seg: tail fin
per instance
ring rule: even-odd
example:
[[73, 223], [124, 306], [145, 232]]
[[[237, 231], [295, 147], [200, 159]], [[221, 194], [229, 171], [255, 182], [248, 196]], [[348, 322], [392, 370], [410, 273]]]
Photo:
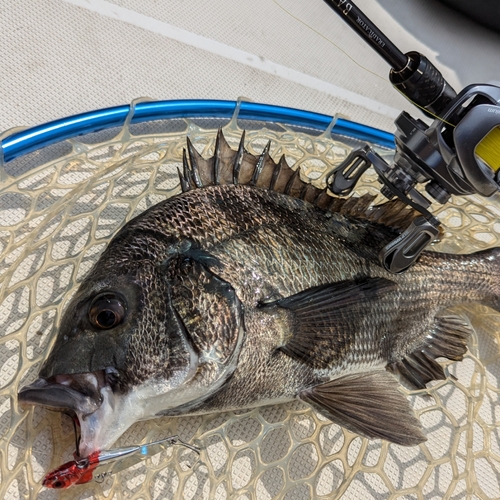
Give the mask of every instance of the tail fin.
[[[466, 302], [478, 302], [488, 306], [500, 312], [500, 248], [493, 248], [466, 255], [427, 254], [431, 260], [427, 263], [435, 273], [440, 274], [442, 280], [439, 292], [449, 297], [444, 308]], [[467, 350], [467, 342], [473, 331], [472, 327], [466, 319], [454, 314], [446, 314], [444, 310], [435, 317], [429, 329], [423, 332], [422, 341], [418, 347], [405, 355], [402, 359], [396, 360], [388, 364], [386, 368], [393, 373], [398, 373], [419, 389], [425, 388], [427, 383], [433, 380], [444, 380], [446, 376], [442, 366], [435, 359], [442, 357], [455, 361], [461, 361]], [[442, 262], [446, 262], [446, 266], [436, 266], [432, 259], [438, 259]]]

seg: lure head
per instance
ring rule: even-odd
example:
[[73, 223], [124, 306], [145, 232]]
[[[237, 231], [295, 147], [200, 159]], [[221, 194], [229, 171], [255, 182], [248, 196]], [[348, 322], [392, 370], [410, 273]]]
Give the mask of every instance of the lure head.
[[93, 472], [99, 462], [99, 452], [97, 451], [86, 458], [78, 461], [73, 460], [66, 463], [57, 468], [46, 475], [42, 483], [44, 487], [55, 489], [65, 489], [75, 484], [83, 484], [93, 480]]

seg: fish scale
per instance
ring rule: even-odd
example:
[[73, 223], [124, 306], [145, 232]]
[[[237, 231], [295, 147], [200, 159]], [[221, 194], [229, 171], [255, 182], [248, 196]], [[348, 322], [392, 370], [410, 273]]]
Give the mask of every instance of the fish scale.
[[[276, 164], [266, 148], [260, 158], [245, 151], [243, 138], [238, 151], [233, 151], [219, 132], [214, 157], [204, 160], [189, 142], [180, 174], [182, 193], [152, 207], [125, 225], [115, 236], [68, 305], [54, 345], [35, 383], [20, 390], [20, 402], [73, 410], [78, 416], [82, 431], [79, 452], [83, 457], [110, 446], [134, 421], [164, 415], [184, 415], [230, 410], [301, 399], [338, 424], [370, 438], [380, 438], [404, 445], [415, 445], [425, 440], [420, 424], [398, 386], [397, 376], [419, 388], [446, 375], [436, 358], [462, 359], [471, 329], [467, 322], [446, 310], [451, 306], [476, 300], [499, 309], [500, 250], [494, 249], [469, 255], [452, 255], [427, 252], [404, 274], [392, 275], [379, 265], [378, 251], [409, 225], [416, 214], [394, 201], [372, 207], [373, 197], [341, 199], [302, 181], [282, 157]], [[83, 395], [80, 388], [91, 382], [100, 390], [100, 400], [91, 400]], [[83, 408], [98, 408], [88, 415]], [[65, 386], [57, 381], [64, 376]]]

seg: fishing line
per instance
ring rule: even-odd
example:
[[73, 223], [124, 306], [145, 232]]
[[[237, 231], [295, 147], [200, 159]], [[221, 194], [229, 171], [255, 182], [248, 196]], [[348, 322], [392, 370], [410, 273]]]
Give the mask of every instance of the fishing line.
[[405, 95], [400, 89], [395, 86], [393, 86], [394, 89], [398, 91], [401, 95], [415, 106], [424, 112], [425, 114], [430, 115], [434, 118], [454, 128], [457, 126], [449, 122], [443, 118], [429, 111], [422, 106], [412, 100]]
[[75, 446], [76, 452], [78, 455], [79, 446], [81, 439], [81, 435], [79, 431], [79, 424], [78, 419], [73, 411], [63, 411], [63, 414], [70, 418], [72, 422], [73, 426], [74, 433], [75, 439]]
[[[282, 10], [288, 15], [328, 42], [341, 52], [357, 66], [361, 69], [384, 81], [384, 83], [389, 83], [388, 80], [377, 73], [369, 69], [361, 64], [351, 56], [351, 55], [330, 39], [319, 31], [314, 28], [288, 10], [276, 0], [272, 0], [274, 4]], [[400, 90], [393, 86], [403, 97], [426, 114], [431, 116], [452, 127], [455, 128], [455, 125], [447, 121], [441, 117], [427, 110], [409, 98], [402, 92]]]
[[279, 4], [277, 0], [272, 0], [275, 4], [287, 14], [291, 17], [305, 26], [319, 36], [331, 44], [339, 50], [355, 64], [362, 69], [373, 75], [386, 83], [388, 83], [386, 78], [383, 77], [364, 66], [358, 62], [347, 52], [326, 36], [308, 24], [304, 21], [293, 14], [280, 4]]

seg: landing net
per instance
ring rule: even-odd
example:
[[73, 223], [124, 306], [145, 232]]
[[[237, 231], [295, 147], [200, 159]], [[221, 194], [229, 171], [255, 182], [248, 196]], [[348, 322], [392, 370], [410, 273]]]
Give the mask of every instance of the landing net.
[[[327, 498], [331, 499], [390, 498], [413, 499], [472, 498], [491, 499], [500, 497], [500, 356], [499, 352], [500, 316], [484, 306], [462, 308], [475, 330], [463, 363], [445, 362], [448, 372], [457, 378], [433, 383], [429, 390], [406, 391], [425, 430], [428, 442], [410, 448], [364, 439], [326, 420], [305, 405], [296, 403], [196, 417], [164, 418], [135, 424], [118, 442], [117, 447], [175, 435], [202, 448], [200, 460], [189, 450], [174, 447], [99, 484], [93, 482], [63, 491], [47, 490], [40, 485], [46, 472], [73, 458], [75, 447], [72, 424], [67, 416], [38, 407], [25, 412], [16, 406], [17, 388], [34, 380], [51, 345], [63, 310], [79, 282], [99, 257], [107, 243], [123, 224], [149, 207], [179, 192], [176, 169], [180, 164], [187, 133], [202, 155], [212, 155], [216, 131], [211, 124], [178, 121], [174, 131], [143, 128], [137, 136], [127, 126], [106, 140], [64, 143], [69, 152], [34, 168], [21, 161], [2, 174], [4, 180], [0, 195], [0, 498], [10, 499], [198, 499], [205, 498], [246, 500]], [[270, 139], [272, 157], [283, 155], [317, 186], [323, 187], [325, 172], [345, 158], [353, 141], [334, 139], [328, 134], [317, 136], [280, 127], [247, 130], [247, 150], [259, 154]], [[500, 197], [488, 199], [460, 199], [437, 212], [447, 229], [436, 250], [464, 253], [500, 244]], [[225, 138], [236, 149], [242, 130], [233, 121], [224, 127]], [[358, 187], [358, 194], [379, 192], [374, 174]]]

